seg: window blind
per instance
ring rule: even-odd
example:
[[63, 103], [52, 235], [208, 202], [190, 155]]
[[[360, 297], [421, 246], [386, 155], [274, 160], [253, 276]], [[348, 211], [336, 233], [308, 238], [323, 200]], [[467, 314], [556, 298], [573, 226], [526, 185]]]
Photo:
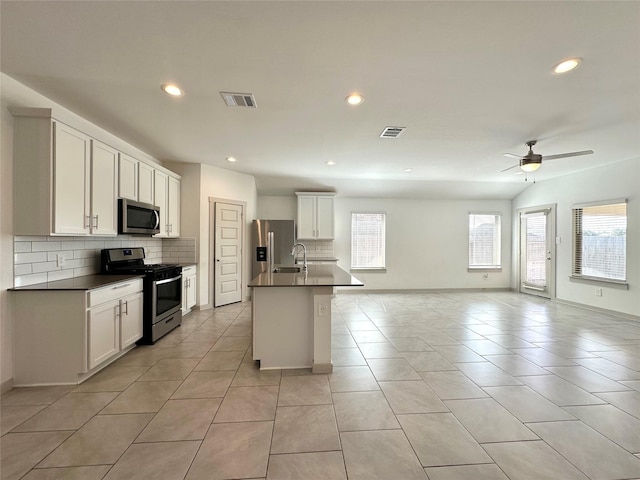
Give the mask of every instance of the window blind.
[[619, 203], [593, 204], [582, 206], [576, 206], [572, 207], [573, 227], [573, 275], [583, 277], [598, 279], [621, 281], [626, 281], [626, 237], [627, 223], [626, 202]]
[[385, 220], [386, 214], [382, 213], [352, 213], [351, 232], [351, 269], [372, 269], [385, 268]]
[[501, 214], [469, 213], [469, 268], [501, 268], [500, 244], [501, 230]]

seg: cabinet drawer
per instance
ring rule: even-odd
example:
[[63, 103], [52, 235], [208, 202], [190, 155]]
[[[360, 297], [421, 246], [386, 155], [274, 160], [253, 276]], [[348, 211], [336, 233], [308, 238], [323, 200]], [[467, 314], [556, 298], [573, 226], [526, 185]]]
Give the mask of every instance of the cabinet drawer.
[[89, 291], [88, 296], [88, 307], [93, 307], [109, 301], [116, 300], [127, 295], [142, 291], [143, 287], [142, 279], [138, 278], [118, 283], [110, 286]]
[[183, 267], [182, 270], [183, 277], [191, 274], [195, 274], [196, 270], [196, 266], [194, 265], [190, 265], [192, 266]]

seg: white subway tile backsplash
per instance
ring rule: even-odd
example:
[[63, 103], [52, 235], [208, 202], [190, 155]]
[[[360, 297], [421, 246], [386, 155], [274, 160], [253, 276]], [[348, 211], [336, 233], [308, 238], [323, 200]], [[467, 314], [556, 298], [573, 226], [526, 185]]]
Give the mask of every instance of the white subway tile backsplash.
[[69, 279], [74, 277], [74, 273], [72, 269], [71, 270], [67, 269], [68, 270], [62, 270], [52, 271], [47, 273], [47, 281], [50, 282], [54, 281], [61, 280]]
[[14, 283], [16, 287], [21, 286], [32, 285], [34, 284], [47, 282], [47, 273], [41, 273], [37, 274], [27, 275], [15, 277]]
[[32, 268], [32, 264], [28, 263], [29, 264], [19, 264], [14, 266], [14, 276], [19, 276], [28, 275], [32, 273], [33, 273]]
[[32, 263], [41, 262], [47, 261], [47, 252], [36, 252], [34, 253], [18, 253], [14, 254], [14, 264]]
[[32, 242], [28, 242], [24, 241], [26, 242], [14, 242], [14, 253], [22, 253], [31, 252], [32, 250]]
[[49, 251], [55, 251], [61, 249], [61, 241], [56, 241], [54, 242], [32, 242], [32, 252]]
[[42, 262], [38, 263], [32, 263], [32, 269], [34, 274], [37, 273], [48, 272], [54, 270], [58, 270], [59, 268], [56, 262]]
[[[100, 253], [103, 248], [143, 247], [145, 251], [145, 263], [167, 263], [196, 264], [196, 238], [164, 239], [121, 235], [110, 239], [85, 237], [14, 236], [14, 286], [21, 286], [100, 273]], [[64, 265], [58, 267], [58, 255], [64, 256]]]

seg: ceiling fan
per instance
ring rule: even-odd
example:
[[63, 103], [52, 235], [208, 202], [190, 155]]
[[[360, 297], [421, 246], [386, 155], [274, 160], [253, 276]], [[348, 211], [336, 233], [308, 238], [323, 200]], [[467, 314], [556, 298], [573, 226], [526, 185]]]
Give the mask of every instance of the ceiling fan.
[[579, 151], [553, 155], [547, 155], [543, 156], [539, 154], [535, 154], [532, 150], [532, 148], [537, 142], [536, 140], [532, 140], [525, 143], [529, 147], [529, 151], [525, 156], [508, 153], [503, 154], [507, 157], [518, 159], [519, 163], [500, 171], [504, 172], [519, 166], [521, 170], [527, 173], [534, 172], [541, 166], [543, 160], [548, 160], [585, 155], [594, 154], [592, 150]]

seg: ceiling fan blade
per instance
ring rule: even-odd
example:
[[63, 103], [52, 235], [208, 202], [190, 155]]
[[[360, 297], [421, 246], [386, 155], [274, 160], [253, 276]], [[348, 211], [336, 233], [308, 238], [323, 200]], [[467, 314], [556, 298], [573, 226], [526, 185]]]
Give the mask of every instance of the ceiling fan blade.
[[524, 156], [518, 155], [517, 155], [509, 153], [504, 153], [503, 156], [511, 158], [520, 159], [524, 158], [522, 157]]
[[512, 166], [507, 168], [500, 171], [501, 173], [512, 169], [520, 166], [519, 162], [518, 164], [512, 165]]
[[543, 155], [542, 160], [549, 160], [562, 158], [579, 156], [592, 154], [595, 153], [591, 150], [585, 150], [587, 151], [572, 152], [561, 154], [552, 155], [544, 156]]

